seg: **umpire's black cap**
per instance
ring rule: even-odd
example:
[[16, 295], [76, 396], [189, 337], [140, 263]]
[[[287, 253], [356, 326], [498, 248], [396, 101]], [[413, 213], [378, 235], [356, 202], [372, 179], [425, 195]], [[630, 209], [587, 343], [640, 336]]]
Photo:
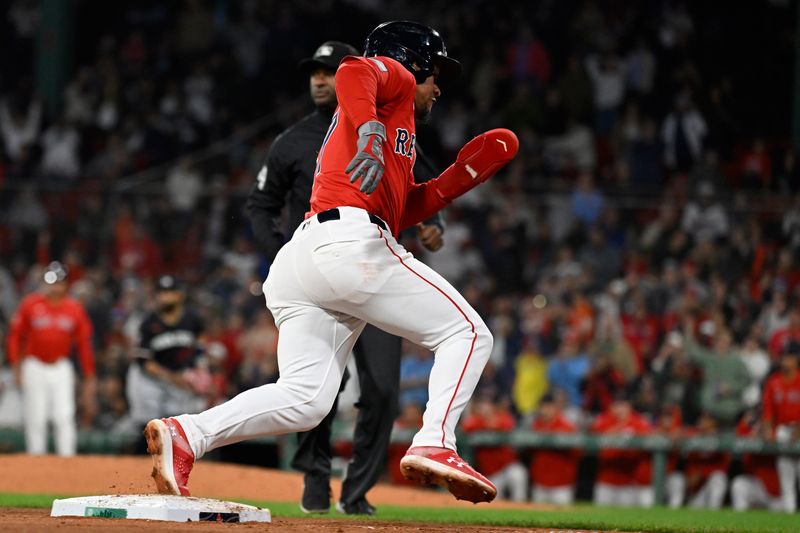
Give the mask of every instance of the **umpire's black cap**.
[[158, 278], [155, 289], [157, 292], [176, 291], [184, 291], [184, 285], [180, 279], [174, 276], [170, 275], [163, 275]]
[[310, 75], [315, 68], [321, 67], [336, 71], [342, 59], [347, 56], [354, 55], [360, 55], [357, 49], [349, 44], [337, 41], [327, 41], [319, 46], [312, 57], [301, 60], [298, 65], [298, 69], [305, 75]]

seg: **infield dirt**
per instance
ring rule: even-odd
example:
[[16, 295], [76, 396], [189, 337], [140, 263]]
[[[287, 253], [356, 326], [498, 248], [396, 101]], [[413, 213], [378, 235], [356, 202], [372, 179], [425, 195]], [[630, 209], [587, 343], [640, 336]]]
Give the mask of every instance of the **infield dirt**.
[[[0, 492], [35, 494], [55, 494], [64, 496], [151, 493], [156, 489], [150, 477], [151, 463], [150, 457], [82, 456], [71, 458], [48, 456], [0, 455]], [[305, 519], [273, 517], [273, 525], [221, 524], [184, 524], [130, 520], [116, 520], [92, 518], [51, 518], [47, 509], [0, 509], [0, 531], [130, 531], [140, 530], [155, 531], [250, 531], [254, 528], [277, 531], [300, 532], [316, 531], [342, 533], [401, 532], [445, 533], [454, 531], [455, 527], [443, 524], [383, 522], [376, 520], [360, 521], [343, 519]], [[302, 490], [302, 476], [295, 473], [211, 462], [199, 462], [193, 471], [190, 486], [194, 496], [224, 499], [245, 499], [279, 502], [297, 502]], [[449, 494], [432, 490], [401, 487], [379, 484], [369, 494], [370, 502], [377, 506], [392, 505], [412, 507], [473, 507], [471, 503], [455, 501]], [[458, 525], [459, 532], [533, 531], [529, 529]], [[491, 508], [532, 509], [532, 505], [498, 501], [491, 504]], [[334, 499], [338, 498], [341, 483], [333, 481]]]

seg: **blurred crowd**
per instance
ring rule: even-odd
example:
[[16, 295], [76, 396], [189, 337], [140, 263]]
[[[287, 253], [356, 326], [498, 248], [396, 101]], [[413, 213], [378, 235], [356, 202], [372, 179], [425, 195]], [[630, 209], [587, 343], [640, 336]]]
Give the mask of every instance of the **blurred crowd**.
[[[545, 410], [570, 428], [618, 431], [613, 414], [637, 420], [626, 432], [678, 427], [689, 433], [758, 425], [764, 384], [793, 340], [800, 342], [800, 172], [784, 115], [765, 104], [773, 95], [761, 84], [735, 71], [738, 42], [763, 42], [764, 53], [780, 56], [780, 37], [791, 31], [792, 12], [779, 2], [763, 2], [748, 35], [742, 36], [741, 14], [669, 0], [631, 4], [599, 1], [427, 3], [423, 12], [410, 4], [392, 9], [371, 1], [248, 1], [120, 2], [103, 9], [103, 28], [80, 16], [90, 3], [77, 4], [79, 38], [60, 106], [50, 110], [34, 89], [35, 42], [40, 16], [38, 1], [14, 0], [2, 9], [3, 47], [20, 51], [0, 64], [0, 339], [4, 334], [21, 298], [39, 287], [46, 264], [58, 258], [70, 271], [71, 293], [83, 303], [93, 324], [99, 409], [82, 418], [82, 425], [110, 429], [126, 426], [125, 378], [136, 349], [139, 325], [154, 305], [153, 287], [159, 274], [172, 273], [188, 282], [188, 305], [204, 319], [206, 364], [215, 380], [203, 393], [210, 404], [277, 378], [276, 330], [264, 305], [260, 286], [269, 266], [256, 252], [243, 206], [246, 194], [276, 133], [310, 108], [296, 63], [324, 40], [334, 38], [359, 44], [375, 23], [398, 16], [431, 24], [443, 32], [450, 54], [463, 62], [466, 74], [458, 86], [444, 88], [430, 124], [420, 125], [419, 141], [442, 169], [472, 135], [499, 125], [513, 129], [521, 140], [520, 156], [499, 176], [446, 209], [445, 247], [428, 254], [409, 236], [406, 246], [457, 286], [490, 326], [496, 343], [464, 429], [477, 428], [494, 411], [505, 413], [497, 430], [532, 427]], [[433, 356], [410, 344], [403, 359], [400, 425], [413, 426], [427, 397], [424, 385]], [[601, 501], [640, 502], [632, 493], [615, 498], [600, 490]], [[633, 485], [649, 484], [649, 466], [642, 466]]]

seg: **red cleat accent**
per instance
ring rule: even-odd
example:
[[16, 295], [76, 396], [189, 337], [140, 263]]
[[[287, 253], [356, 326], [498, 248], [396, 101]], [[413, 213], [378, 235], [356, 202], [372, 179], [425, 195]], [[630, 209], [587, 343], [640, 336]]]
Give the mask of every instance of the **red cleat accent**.
[[406, 479], [412, 480], [424, 484], [437, 484], [449, 490], [457, 499], [470, 501], [474, 503], [485, 502], [490, 502], [496, 497], [497, 491], [492, 482], [475, 470], [452, 450], [438, 447], [413, 447], [408, 450], [400, 463], [401, 471]]
[[194, 463], [194, 454], [183, 429], [175, 418], [168, 418], [164, 419], [154, 419], [147, 423], [144, 433], [147, 443], [148, 453], [153, 457], [153, 469], [151, 474], [155, 481], [159, 493], [166, 494], [189, 496], [188, 479]]

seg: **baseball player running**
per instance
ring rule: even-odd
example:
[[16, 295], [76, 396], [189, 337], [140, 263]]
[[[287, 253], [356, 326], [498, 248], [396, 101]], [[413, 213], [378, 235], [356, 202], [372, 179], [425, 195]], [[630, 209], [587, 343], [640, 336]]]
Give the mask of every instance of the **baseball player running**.
[[328, 414], [338, 392], [349, 353], [367, 322], [435, 352], [423, 425], [399, 466], [408, 479], [445, 486], [456, 498], [474, 502], [491, 501], [496, 495], [495, 486], [456, 454], [455, 426], [477, 383], [492, 348], [492, 336], [480, 316], [447, 281], [407, 252], [393, 237], [402, 229], [417, 224], [492, 176], [516, 155], [519, 140], [507, 129], [490, 130], [467, 142], [453, 164], [437, 178], [422, 184], [413, 183], [415, 120], [427, 116], [441, 93], [439, 85], [455, 79], [460, 72], [460, 63], [447, 56], [442, 38], [435, 30], [415, 22], [397, 21], [380, 24], [366, 39], [365, 57], [346, 57], [336, 72], [337, 108], [319, 152], [309, 214], [277, 256], [264, 285], [266, 301], [280, 331], [278, 353], [280, 380], [248, 391], [203, 413], [151, 420], [144, 431], [154, 463], [153, 476], [160, 493], [188, 494], [188, 478], [195, 460], [214, 448], [256, 437], [312, 429]]
[[[281, 214], [288, 202], [288, 226], [294, 229], [302, 222], [309, 206], [318, 150], [323, 141], [337, 106], [335, 87], [335, 71], [343, 57], [359, 54], [351, 45], [335, 41], [327, 41], [319, 46], [313, 56], [300, 62], [300, 70], [308, 77], [311, 96], [317, 109], [289, 128], [275, 140], [248, 198], [248, 210], [261, 251], [272, 262], [286, 240], [281, 229]], [[366, 500], [366, 494], [375, 484], [383, 471], [397, 407], [401, 354], [401, 339], [368, 324], [355, 344], [354, 353], [357, 362], [360, 396], [357, 405], [359, 412], [354, 434], [353, 456], [343, 483], [338, 509], [348, 514], [374, 514], [375, 508]], [[331, 411], [315, 429], [298, 434], [298, 448], [291, 465], [305, 474], [300, 509], [308, 513], [328, 512], [330, 507], [331, 445], [331, 427], [336, 414], [336, 401]], [[441, 247], [443, 222], [438, 214], [417, 228], [422, 244], [432, 252]], [[414, 168], [415, 180], [422, 182], [435, 176], [435, 172], [421, 155], [417, 145], [417, 160]]]

